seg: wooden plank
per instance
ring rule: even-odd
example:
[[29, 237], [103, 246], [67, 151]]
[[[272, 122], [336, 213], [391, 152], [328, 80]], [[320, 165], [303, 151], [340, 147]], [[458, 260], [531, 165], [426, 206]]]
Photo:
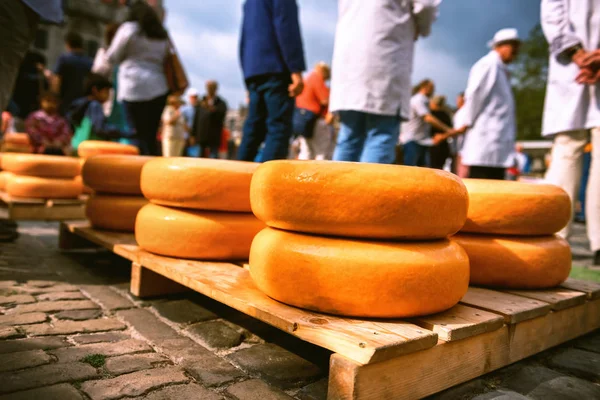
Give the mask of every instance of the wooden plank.
[[503, 316], [506, 323], [512, 324], [544, 315], [550, 312], [551, 306], [547, 303], [510, 294], [481, 288], [470, 287], [467, 293], [461, 301], [461, 303], [495, 313]]
[[258, 290], [251, 279], [248, 271], [233, 264], [172, 259], [151, 254], [133, 246], [117, 245], [115, 249], [115, 253], [195, 291], [296, 336], [301, 339], [341, 354], [361, 364], [384, 361], [401, 355], [435, 346], [438, 340], [437, 334], [408, 322], [373, 321], [338, 317], [311, 312], [288, 306], [271, 299]]
[[338, 354], [332, 356], [330, 364], [329, 387], [328, 399], [345, 400], [360, 400], [383, 399], [407, 400], [425, 397], [480, 376], [600, 328], [600, 299], [563, 310], [554, 312], [513, 325], [506, 325], [497, 330], [457, 341], [446, 342], [427, 350], [402, 356], [376, 364], [360, 365]]
[[88, 249], [95, 245], [88, 240], [74, 233], [72, 229], [70, 229], [70, 223], [61, 222], [59, 229], [59, 242], [58, 246], [60, 250], [67, 250]]
[[541, 290], [509, 290], [505, 292], [545, 302], [550, 304], [554, 311], [561, 310], [585, 303], [587, 297], [586, 293], [560, 288], [555, 289]]
[[159, 296], [189, 291], [189, 289], [170, 280], [148, 269], [142, 267], [136, 263], [132, 263], [130, 288], [130, 292], [134, 295], [141, 298]]
[[65, 205], [56, 205], [48, 207], [44, 204], [38, 205], [15, 203], [11, 203], [9, 206], [9, 218], [13, 220], [47, 221], [58, 221], [84, 219], [85, 217], [85, 204]]
[[80, 228], [75, 228], [75, 233], [101, 246], [113, 251], [116, 245], [136, 245], [135, 237], [133, 233], [97, 230], [89, 227], [82, 227]]
[[437, 333], [440, 339], [446, 341], [450, 341], [459, 340], [500, 329], [504, 324], [504, 320], [503, 316], [482, 310], [459, 304], [448, 311], [430, 316], [415, 318], [410, 320], [416, 324]]
[[589, 281], [575, 279], [569, 278], [560, 286], [564, 288], [582, 292], [587, 293], [588, 299], [593, 300], [600, 298], [600, 283]]

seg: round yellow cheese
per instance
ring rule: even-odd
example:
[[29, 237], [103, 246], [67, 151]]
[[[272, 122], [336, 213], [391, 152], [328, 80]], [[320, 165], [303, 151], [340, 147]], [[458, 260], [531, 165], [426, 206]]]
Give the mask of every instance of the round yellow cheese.
[[135, 235], [139, 246], [150, 252], [170, 257], [205, 260], [247, 260], [253, 238], [265, 225], [249, 213], [232, 213], [188, 210], [178, 209], [149, 204], [140, 210], [137, 217], [135, 229]]
[[154, 203], [162, 205], [193, 209], [235, 212], [251, 212], [249, 197], [251, 177], [259, 164], [246, 162], [223, 160], [184, 158], [159, 158], [147, 163], [143, 169], [141, 179], [141, 187], [144, 195]]
[[95, 191], [105, 193], [131, 195], [142, 195], [140, 184], [141, 172], [144, 165], [154, 157], [136, 156], [110, 155], [100, 155], [87, 159], [84, 164], [82, 172], [84, 183]]
[[74, 179], [66, 179], [44, 178], [25, 176], [12, 175], [6, 180], [5, 191], [10, 195], [14, 197], [29, 198], [54, 199], [61, 199], [78, 198], [82, 193], [82, 183]]
[[452, 307], [462, 298], [468, 289], [469, 275], [469, 264], [467, 256], [463, 249], [452, 241], [444, 240], [418, 243], [404, 242], [365, 241], [348, 239], [319, 237], [267, 228], [258, 234], [253, 242], [250, 257], [250, 274], [257, 287], [270, 297], [287, 304], [324, 313], [357, 317], [394, 318], [418, 316], [440, 312]]
[[81, 143], [77, 150], [79, 157], [88, 158], [94, 156], [104, 154], [138, 155], [139, 155], [139, 149], [132, 145], [128, 145], [114, 142], [104, 141], [89, 140]]
[[92, 226], [97, 229], [128, 232], [134, 232], [137, 212], [149, 202], [141, 196], [121, 196], [99, 195], [94, 195], [89, 198], [86, 205], [86, 215]]
[[466, 189], [459, 178], [447, 172], [431, 169], [401, 166], [321, 161], [272, 161], [261, 165], [255, 173], [251, 184], [251, 203], [254, 214], [269, 226], [286, 230], [325, 235], [364, 238], [405, 240], [444, 238], [457, 232], [464, 224], [467, 215], [468, 197]]
[[14, 154], [5, 154], [2, 158], [2, 169], [9, 172], [19, 175], [30, 176], [54, 178], [73, 178], [81, 174], [81, 167], [79, 161], [75, 158], [63, 156]]
[[567, 279], [571, 269], [571, 251], [568, 242], [558, 237], [553, 236], [545, 237], [498, 237], [483, 235], [459, 234], [452, 238], [464, 248], [470, 259], [471, 271], [471, 284], [476, 285], [504, 288], [525, 289], [539, 289], [555, 287]]
[[517, 235], [528, 236], [551, 235], [561, 230], [569, 221], [571, 217], [571, 203], [568, 195], [562, 188], [553, 185], [491, 180], [465, 179], [464, 182], [469, 193], [469, 208], [467, 220], [461, 232], [501, 235]]

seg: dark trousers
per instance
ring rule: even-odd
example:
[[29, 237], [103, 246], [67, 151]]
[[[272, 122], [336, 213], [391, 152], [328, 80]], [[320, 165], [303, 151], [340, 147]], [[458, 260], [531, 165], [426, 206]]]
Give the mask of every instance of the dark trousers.
[[156, 156], [160, 155], [157, 139], [157, 135], [160, 124], [162, 114], [166, 104], [167, 95], [166, 94], [147, 101], [133, 102], [125, 101], [124, 104], [127, 115], [128, 121], [135, 131], [136, 138], [140, 141], [140, 153], [144, 155], [152, 155]]
[[506, 168], [496, 167], [474, 166], [469, 166], [469, 178], [477, 179], [481, 179], [504, 180], [506, 173]]
[[436, 146], [430, 147], [429, 151], [430, 153], [430, 167], [436, 169], [443, 169], [446, 163], [446, 161], [450, 155], [450, 151], [449, 146], [447, 141], [443, 141]]
[[247, 86], [249, 94], [249, 100], [248, 113], [243, 130], [243, 137], [238, 152], [238, 159], [245, 161], [254, 161], [263, 142], [264, 146], [261, 151], [260, 162], [287, 158], [290, 140], [292, 133], [292, 123], [295, 99], [289, 97], [288, 87], [291, 82], [289, 75], [266, 75], [252, 78], [247, 81]]
[[0, 113], [5, 110], [12, 95], [13, 89], [20, 65], [31, 43], [35, 37], [39, 20], [39, 16], [34, 12], [20, 0], [2, 0], [0, 3]]

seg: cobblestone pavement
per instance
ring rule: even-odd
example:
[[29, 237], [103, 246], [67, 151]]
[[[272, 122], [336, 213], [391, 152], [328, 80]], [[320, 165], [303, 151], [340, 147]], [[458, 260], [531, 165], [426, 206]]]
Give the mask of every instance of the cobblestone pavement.
[[[0, 400], [17, 399], [63, 400], [80, 399], [115, 399], [128, 398], [158, 400], [216, 399], [245, 400], [326, 399], [329, 352], [306, 343], [209, 299], [194, 293], [146, 300], [135, 299], [128, 294], [129, 263], [107, 252], [96, 251], [62, 254], [57, 251], [57, 224], [21, 223], [21, 237], [15, 244], [0, 244]], [[431, 399], [545, 399], [600, 399], [600, 332], [589, 336], [437, 395]]]

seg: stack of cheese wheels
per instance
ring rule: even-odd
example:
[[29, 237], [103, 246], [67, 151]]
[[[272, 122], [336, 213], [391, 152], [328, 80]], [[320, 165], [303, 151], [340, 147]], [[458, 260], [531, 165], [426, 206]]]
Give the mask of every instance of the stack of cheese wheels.
[[62, 199], [77, 198], [82, 194], [82, 183], [75, 178], [80, 175], [81, 167], [78, 159], [62, 156], [11, 154], [4, 154], [2, 158], [2, 165], [4, 181], [4, 191], [13, 197], [22, 198]]
[[143, 168], [141, 180], [142, 191], [151, 204], [144, 207], [138, 214], [135, 229], [136, 240], [141, 247], [150, 252], [170, 257], [205, 260], [247, 260], [253, 237], [266, 226], [251, 213], [249, 196], [251, 179], [258, 165], [254, 163], [220, 160], [181, 158], [160, 158], [147, 163]]
[[32, 153], [33, 151], [29, 135], [26, 133], [8, 133], [3, 136], [2, 141], [2, 145], [0, 149], [3, 152], [28, 153]]
[[95, 192], [88, 201], [86, 207], [86, 214], [92, 226], [97, 229], [127, 232], [134, 232], [136, 217], [140, 209], [149, 202], [142, 195], [140, 183], [142, 169], [145, 164], [153, 159], [153, 157], [114, 155], [99, 155], [87, 159], [83, 166], [83, 180], [86, 186], [90, 187]]
[[250, 273], [258, 288], [274, 299], [295, 306], [321, 312], [348, 316], [386, 318], [409, 317], [441, 312], [454, 306], [467, 291], [469, 279], [469, 263], [465, 250], [447, 237], [454, 234], [463, 226], [467, 216], [468, 194], [461, 180], [450, 173], [429, 169], [387, 165], [330, 162], [274, 161], [263, 164], [254, 175], [251, 186], [251, 203], [254, 214], [268, 225], [253, 241], [250, 257]]
[[555, 185], [502, 181], [465, 179], [464, 182], [469, 192], [470, 201], [467, 221], [459, 234], [453, 237], [465, 250], [469, 256], [471, 265], [471, 284], [503, 288], [526, 289], [537, 289], [550, 288], [560, 284], [568, 277], [571, 267], [571, 254], [569, 244], [554, 234], [562, 229], [570, 221], [571, 211], [570, 199], [565, 191]]

